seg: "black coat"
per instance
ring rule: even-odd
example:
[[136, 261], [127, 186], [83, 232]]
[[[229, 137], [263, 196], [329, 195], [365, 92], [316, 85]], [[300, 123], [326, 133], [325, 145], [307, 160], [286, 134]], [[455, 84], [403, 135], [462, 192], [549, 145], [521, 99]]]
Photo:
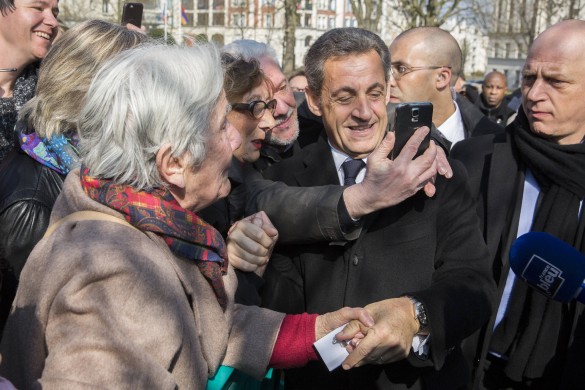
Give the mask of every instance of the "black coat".
[[27, 155], [20, 148], [8, 154], [0, 166], [0, 262], [2, 270], [2, 282], [0, 300], [0, 331], [3, 327], [15, 294], [20, 273], [30, 253], [34, 247], [43, 236], [48, 226], [52, 208], [62, 188], [65, 176], [39, 163]]
[[[328, 374], [322, 362], [315, 362], [296, 372], [287, 372], [286, 377], [293, 388], [306, 388], [399, 389], [403, 388], [454, 389], [464, 385], [468, 379], [469, 370], [465, 365], [459, 346], [461, 340], [481, 327], [487, 320], [491, 312], [490, 300], [495, 289], [489, 270], [488, 255], [480, 233], [474, 204], [468, 191], [464, 170], [460, 164], [452, 162], [455, 175], [449, 182], [441, 177], [437, 179], [437, 196], [431, 199], [420, 193], [394, 207], [382, 210], [367, 217], [359, 239], [352, 242], [329, 242], [307, 245], [279, 247], [270, 262], [265, 275], [266, 284], [263, 294], [271, 308], [287, 312], [307, 311], [311, 313], [323, 313], [347, 306], [363, 306], [373, 302], [406, 294], [417, 297], [425, 306], [431, 326], [431, 358], [425, 361], [412, 355], [406, 360], [383, 366], [371, 366]], [[320, 139], [316, 143], [303, 149], [301, 153], [274, 166], [264, 173], [267, 178], [282, 181], [291, 186], [308, 187], [339, 183], [330, 150], [326, 140]]]
[[[495, 305], [499, 305], [509, 271], [508, 254], [517, 235], [525, 177], [525, 167], [521, 159], [512, 145], [510, 132], [513, 126], [509, 126], [506, 133], [475, 138], [460, 142], [452, 150], [451, 157], [463, 161], [468, 172], [472, 194], [477, 200], [477, 209], [486, 243], [492, 259], [492, 267], [494, 278], [498, 283]], [[563, 356], [563, 374], [550, 377], [555, 383], [554, 387], [560, 389], [582, 388], [583, 377], [581, 370], [585, 365], [583, 350], [585, 346], [585, 338], [582, 331], [569, 330], [572, 345], [569, 349], [569, 357]], [[473, 358], [476, 369], [473, 388], [479, 389], [483, 380], [483, 369], [488, 351], [492, 332], [486, 330], [481, 338], [472, 344], [464, 345], [465, 352], [469, 359]], [[495, 310], [486, 329], [493, 329], [497, 310]], [[577, 326], [583, 326], [584, 319], [582, 314]], [[583, 305], [577, 302], [577, 310], [583, 310]], [[543, 364], [549, 364], [550, 362], [542, 360]], [[552, 333], [550, 337], [559, 337]]]
[[510, 118], [516, 114], [517, 112], [508, 107], [505, 100], [502, 101], [498, 107], [488, 107], [485, 103], [485, 98], [482, 92], [479, 99], [475, 103], [476, 105], [485, 116], [492, 121], [502, 126], [506, 126]]

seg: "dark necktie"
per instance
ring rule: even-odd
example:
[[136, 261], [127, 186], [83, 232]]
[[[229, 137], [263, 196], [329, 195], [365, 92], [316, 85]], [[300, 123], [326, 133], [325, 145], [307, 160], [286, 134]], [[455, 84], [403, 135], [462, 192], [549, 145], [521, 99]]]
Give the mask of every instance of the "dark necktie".
[[344, 172], [344, 186], [352, 185], [356, 183], [356, 178], [362, 168], [366, 165], [364, 161], [360, 159], [351, 159], [346, 161], [342, 164], [342, 168]]

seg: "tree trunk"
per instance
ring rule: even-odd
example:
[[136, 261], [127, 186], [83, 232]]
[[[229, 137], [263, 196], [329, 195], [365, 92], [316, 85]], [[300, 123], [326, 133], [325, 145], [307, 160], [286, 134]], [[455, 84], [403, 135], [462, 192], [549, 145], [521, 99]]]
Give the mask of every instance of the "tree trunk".
[[295, 35], [298, 17], [297, 11], [297, 7], [299, 0], [284, 0], [285, 14], [285, 30], [284, 34], [282, 67], [285, 74], [288, 75], [294, 71], [295, 67]]

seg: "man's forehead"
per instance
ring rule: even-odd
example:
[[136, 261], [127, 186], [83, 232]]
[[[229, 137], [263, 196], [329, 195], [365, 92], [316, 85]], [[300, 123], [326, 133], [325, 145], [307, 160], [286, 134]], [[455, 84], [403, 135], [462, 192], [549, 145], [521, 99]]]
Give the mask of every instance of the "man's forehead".
[[405, 37], [394, 41], [389, 48], [390, 50], [391, 59], [392, 63], [400, 62], [406, 64], [414, 63], [418, 61], [426, 61], [428, 57], [427, 51], [424, 48], [424, 42], [407, 37]]
[[276, 86], [286, 79], [286, 78], [279, 65], [271, 58], [265, 56], [260, 59], [260, 64], [261, 68], [264, 73], [271, 81]]
[[529, 56], [526, 60], [523, 68], [523, 72], [536, 72], [540, 70], [545, 72], [559, 74], [565, 73], [569, 70], [567, 68], [572, 64], [559, 58], [552, 58], [548, 56], [544, 57], [540, 56]]
[[505, 76], [500, 74], [493, 74], [486, 77], [485, 82], [488, 83], [505, 83], [506, 81]]
[[[342, 77], [334, 71], [332, 73], [331, 64], [327, 59], [324, 68], [324, 76], [322, 90], [327, 92], [333, 96], [335, 96], [340, 93], [349, 93], [353, 94], [357, 93], [361, 90], [372, 91], [376, 89], [381, 89], [385, 90], [387, 86], [387, 82], [384, 76], [384, 68], [381, 61], [373, 62], [368, 62], [368, 66], [372, 66], [371, 70], [365, 78], [359, 78], [359, 83], [356, 85], [356, 79], [349, 77]], [[337, 61], [344, 61], [341, 59], [337, 59]]]

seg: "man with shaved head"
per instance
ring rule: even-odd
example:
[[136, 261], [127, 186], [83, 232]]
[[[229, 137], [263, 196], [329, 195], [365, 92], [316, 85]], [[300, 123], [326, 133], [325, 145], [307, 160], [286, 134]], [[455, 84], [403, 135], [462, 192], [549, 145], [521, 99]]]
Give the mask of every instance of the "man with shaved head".
[[458, 76], [462, 71], [462, 55], [461, 50], [457, 42], [449, 32], [436, 27], [418, 27], [406, 31], [397, 36], [390, 46], [391, 57], [392, 61], [390, 85], [390, 103], [398, 103], [428, 101], [433, 104], [433, 123], [444, 136], [453, 144], [463, 139], [473, 136], [502, 132], [503, 128], [490, 121], [471, 103], [455, 93], [454, 88]]
[[582, 211], [585, 193], [585, 99], [582, 94], [585, 89], [585, 21], [567, 20], [552, 26], [537, 37], [530, 48], [522, 73], [522, 105], [514, 122], [507, 127], [504, 134], [479, 137], [463, 141], [453, 149], [452, 156], [463, 161], [468, 170], [474, 196], [479, 200], [479, 211], [485, 238], [493, 260], [494, 275], [499, 283], [498, 311], [488, 326], [485, 339], [476, 354], [480, 363], [475, 378], [475, 388], [501, 389], [575, 389], [584, 387], [583, 372], [585, 365], [585, 325], [584, 304], [577, 302], [563, 304], [549, 299], [515, 277], [509, 270], [508, 253], [516, 237], [530, 231], [546, 232], [568, 243], [581, 253], [585, 253], [585, 218]]
[[496, 71], [492, 71], [485, 76], [483, 83], [482, 93], [480, 94], [480, 98], [476, 102], [477, 107], [481, 110], [484, 115], [494, 122], [504, 126], [512, 122], [516, 115], [515, 111], [508, 107], [504, 100], [507, 89], [507, 82], [506, 77], [503, 73]]

